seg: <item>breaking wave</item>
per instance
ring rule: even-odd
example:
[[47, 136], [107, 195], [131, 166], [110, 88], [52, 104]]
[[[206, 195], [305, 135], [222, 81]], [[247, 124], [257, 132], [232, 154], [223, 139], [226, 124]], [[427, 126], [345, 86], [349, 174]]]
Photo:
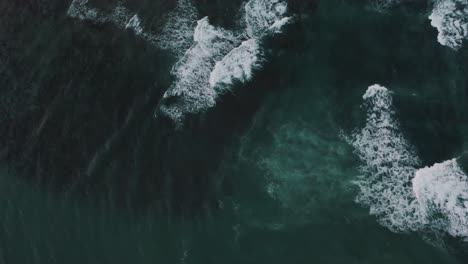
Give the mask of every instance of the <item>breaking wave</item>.
[[429, 18], [433, 27], [437, 28], [438, 32], [438, 43], [456, 50], [462, 46], [462, 41], [468, 38], [468, 0], [440, 0], [435, 3], [434, 8]]
[[468, 177], [462, 170], [455, 159], [418, 170], [420, 162], [414, 149], [405, 138], [401, 130], [393, 109], [391, 92], [386, 88], [379, 85], [374, 85], [369, 87], [363, 97], [364, 101], [364, 107], [367, 112], [366, 126], [362, 129], [345, 138], [355, 149], [357, 154], [364, 164], [360, 168], [362, 173], [355, 182], [360, 190], [356, 201], [370, 208], [370, 214], [375, 215], [380, 223], [395, 232], [420, 231], [427, 230], [442, 231], [456, 237], [468, 237]]
[[211, 70], [215, 65], [217, 61], [221, 60], [227, 54], [238, 45], [239, 40], [232, 32], [217, 28], [209, 24], [208, 16], [198, 21], [194, 36], [195, 43], [174, 66], [171, 73], [176, 77], [176, 81], [172, 85], [166, 92], [160, 105], [160, 112], [171, 119], [177, 124], [181, 124], [186, 113], [197, 113], [214, 106], [217, 95], [216, 91], [210, 86], [209, 81]]
[[193, 43], [194, 28], [198, 17], [198, 13], [196, 7], [193, 5], [191, 0], [178, 0], [176, 8], [170, 13], [169, 13], [165, 19], [165, 24], [158, 37], [159, 41], [159, 46], [164, 49], [172, 51], [178, 58], [182, 57], [186, 51], [190, 48]]
[[279, 33], [284, 25], [290, 22], [291, 17], [287, 17], [287, 3], [282, 0], [252, 0], [245, 4], [244, 20], [246, 28], [244, 33], [237, 34], [232, 31], [210, 25], [208, 17], [199, 20], [194, 31], [194, 23], [197, 19], [198, 14], [191, 0], [179, 0], [176, 7], [165, 19], [165, 24], [160, 32], [156, 34], [147, 31], [142, 25], [140, 17], [126, 9], [120, 1], [110, 14], [89, 6], [88, 0], [74, 0], [69, 7], [67, 14], [71, 17], [98, 23], [114, 23], [118, 28], [133, 30], [136, 34], [152, 44], [173, 53], [179, 60], [172, 68], [171, 73], [175, 78], [174, 82], [164, 95], [157, 112], [170, 118], [178, 126], [182, 125], [185, 115], [200, 113], [216, 105], [216, 99], [236, 81], [244, 82], [252, 78], [254, 69], [261, 67], [261, 41], [264, 36]]
[[254, 69], [260, 66], [261, 43], [263, 36], [280, 32], [282, 27], [291, 19], [285, 16], [287, 11], [287, 4], [279, 0], [251, 0], [245, 6], [245, 34], [236, 34], [231, 31], [211, 26], [207, 17], [199, 21], [194, 34], [195, 43], [184, 55], [180, 61], [173, 67], [172, 74], [177, 78], [165, 94], [159, 108], [159, 113], [172, 119], [179, 128], [182, 124], [186, 114], [196, 114], [204, 111], [214, 106], [218, 97], [230, 87], [234, 81], [244, 82], [252, 78]]

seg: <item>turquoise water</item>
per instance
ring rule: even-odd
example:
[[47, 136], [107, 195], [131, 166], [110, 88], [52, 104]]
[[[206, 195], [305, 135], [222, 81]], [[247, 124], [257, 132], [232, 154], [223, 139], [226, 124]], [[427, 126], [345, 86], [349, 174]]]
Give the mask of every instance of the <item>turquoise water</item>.
[[[402, 132], [414, 147], [423, 167], [457, 157], [468, 149], [468, 94], [468, 49], [452, 50], [437, 43], [437, 31], [428, 21], [429, 6], [425, 4], [404, 4], [385, 11], [376, 11], [367, 1], [320, 1], [315, 10], [296, 23], [288, 25], [283, 36], [265, 42], [269, 62], [246, 84], [238, 84], [201, 117], [195, 117], [183, 131], [170, 130], [167, 124], [153, 119], [153, 111], [164, 88], [172, 81], [167, 72], [172, 59], [163, 52], [155, 51], [132, 35], [128, 36], [109, 25], [100, 26], [82, 24], [63, 17], [45, 19], [38, 32], [60, 28], [60, 35], [49, 48], [39, 46], [31, 50], [44, 53], [40, 64], [33, 55], [20, 57], [31, 63], [32, 74], [26, 76], [40, 87], [54, 84], [53, 74], [61, 65], [47, 58], [53, 57], [60, 62], [61, 47], [77, 48], [77, 54], [57, 78], [66, 78], [72, 70], [81, 69], [70, 89], [80, 92], [65, 92], [53, 117], [54, 122], [39, 139], [38, 155], [32, 150], [12, 154], [0, 176], [1, 263], [348, 263], [466, 263], [468, 254], [466, 242], [447, 236], [424, 231], [395, 233], [379, 223], [379, 219], [369, 213], [369, 209], [355, 202], [359, 190], [354, 182], [361, 173], [359, 166], [363, 163], [343, 137], [365, 126], [366, 116], [362, 97], [370, 85], [378, 83], [393, 91], [394, 107]], [[92, 158], [77, 151], [107, 142], [109, 146], [98, 159], [97, 167], [82, 165]], [[76, 165], [82, 171], [91, 170], [92, 179], [79, 179], [75, 185], [61, 185], [61, 177], [80, 177], [72, 173]], [[23, 165], [13, 166], [18, 156], [45, 175], [36, 180]], [[126, 113], [117, 113], [105, 120], [105, 114], [134, 108], [135, 117], [125, 124]], [[203, 12], [226, 12], [221, 5], [201, 3]], [[47, 38], [35, 35], [28, 24], [21, 31], [43, 45]], [[95, 35], [106, 35], [93, 44], [88, 43]], [[129, 52], [111, 59], [114, 50]], [[110, 38], [113, 46], [98, 48]], [[24, 119], [36, 127], [32, 114]], [[42, 178], [54, 173], [50, 183]], [[157, 89], [144, 90], [155, 82]], [[78, 57], [88, 55], [80, 65]], [[40, 93], [48, 103], [47, 92]], [[96, 113], [79, 109], [88, 107]]]

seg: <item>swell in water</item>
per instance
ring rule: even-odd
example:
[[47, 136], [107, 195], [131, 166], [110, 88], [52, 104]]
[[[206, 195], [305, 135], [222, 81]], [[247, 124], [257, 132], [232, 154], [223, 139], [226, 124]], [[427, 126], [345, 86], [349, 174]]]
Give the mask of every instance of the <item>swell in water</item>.
[[284, 1], [276, 0], [251, 0], [245, 6], [244, 18], [246, 27], [242, 35], [228, 30], [211, 26], [207, 17], [198, 21], [194, 36], [195, 43], [187, 51], [179, 62], [173, 68], [172, 73], [175, 77], [175, 81], [165, 94], [159, 108], [159, 113], [173, 120], [177, 127], [181, 126], [187, 114], [196, 114], [204, 111], [214, 106], [220, 95], [229, 90], [234, 81], [244, 82], [252, 78], [254, 69], [261, 67], [261, 41], [264, 36], [281, 32], [281, 28], [291, 19], [286, 16], [287, 5]]
[[375, 215], [381, 224], [396, 232], [419, 231], [430, 229], [444, 232], [456, 237], [468, 237], [468, 177], [462, 170], [455, 159], [418, 170], [420, 162], [414, 149], [405, 138], [400, 128], [393, 109], [391, 92], [386, 88], [379, 85], [374, 85], [369, 87], [363, 97], [364, 101], [364, 106], [367, 112], [366, 126], [345, 139], [354, 147], [357, 154], [362, 161], [361, 174], [356, 182], [360, 190], [359, 194], [356, 200], [370, 209], [370, 214]]

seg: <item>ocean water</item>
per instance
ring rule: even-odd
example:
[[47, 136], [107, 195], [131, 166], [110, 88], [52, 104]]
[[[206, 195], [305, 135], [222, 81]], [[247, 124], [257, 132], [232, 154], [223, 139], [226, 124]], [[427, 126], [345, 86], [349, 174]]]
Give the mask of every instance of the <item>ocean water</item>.
[[14, 2], [0, 1], [0, 209], [0, 263], [359, 263], [466, 263], [468, 259], [468, 108], [468, 3], [463, 0], [419, 1], [384, 1], [358, 0], [297, 1], [267, 0], [235, 1], [184, 0], [132, 1], [93, 0], [55, 1], [30, 0]]

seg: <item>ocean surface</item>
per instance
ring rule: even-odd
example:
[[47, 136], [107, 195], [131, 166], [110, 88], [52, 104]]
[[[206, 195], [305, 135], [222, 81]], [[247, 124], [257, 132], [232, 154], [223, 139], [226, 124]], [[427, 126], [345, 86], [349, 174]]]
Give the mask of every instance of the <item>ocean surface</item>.
[[468, 263], [468, 0], [238, 0], [226, 1], [204, 0], [30, 0], [12, 1], [0, 0], [0, 263], [85, 263], [282, 264], [286, 263], [361, 264], [459, 264]]

